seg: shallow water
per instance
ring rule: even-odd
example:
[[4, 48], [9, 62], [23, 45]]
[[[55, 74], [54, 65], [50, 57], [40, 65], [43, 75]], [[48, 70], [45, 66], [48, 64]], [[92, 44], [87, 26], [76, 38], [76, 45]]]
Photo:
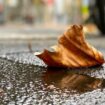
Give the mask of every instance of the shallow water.
[[[29, 49], [27, 46], [29, 45], [26, 43], [21, 43], [15, 44], [6, 42], [8, 43], [2, 44], [1, 42], [0, 51], [0, 105], [105, 105], [105, 63], [103, 66], [99, 67], [88, 68], [82, 69], [60, 69], [56, 68], [56, 69], [47, 68], [44, 64], [43, 62], [42, 62], [31, 53], [29, 53]], [[52, 41], [46, 41], [43, 46], [43, 43], [36, 42], [32, 45], [32, 49], [35, 51], [43, 50], [43, 48], [48, 47], [54, 44], [56, 42]], [[102, 47], [98, 46], [97, 48], [103, 52], [103, 53], [105, 57], [105, 51]]]
[[97, 104], [98, 105], [105, 104], [105, 88], [104, 90], [105, 84], [105, 72], [104, 65], [100, 67], [82, 69], [78, 70], [70, 69], [57, 69], [59, 68], [53, 69], [44, 66], [43, 68], [43, 62], [41, 62], [38, 58], [34, 57], [31, 53], [21, 53], [17, 54], [8, 54], [4, 56], [0, 59], [0, 105], [86, 105], [93, 105]]

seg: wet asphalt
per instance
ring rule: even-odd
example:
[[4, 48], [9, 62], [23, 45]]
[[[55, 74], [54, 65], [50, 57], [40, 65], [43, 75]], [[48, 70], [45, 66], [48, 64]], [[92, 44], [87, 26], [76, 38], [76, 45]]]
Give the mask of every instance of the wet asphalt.
[[[36, 57], [32, 54], [36, 51], [41, 51], [46, 48], [48, 48], [53, 45], [57, 43], [57, 39], [45, 39], [43, 40], [1, 40], [0, 43], [0, 105], [105, 105], [105, 64], [99, 67], [85, 68], [79, 69], [75, 69], [47, 68], [46, 66], [43, 62]], [[105, 37], [102, 37], [98, 36], [100, 37], [95, 37], [87, 38], [88, 41], [98, 49], [105, 55]]]

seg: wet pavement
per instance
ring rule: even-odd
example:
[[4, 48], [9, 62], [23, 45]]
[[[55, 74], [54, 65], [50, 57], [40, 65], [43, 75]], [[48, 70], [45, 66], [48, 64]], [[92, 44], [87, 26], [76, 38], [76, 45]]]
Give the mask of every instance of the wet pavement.
[[[37, 51], [41, 51], [45, 48], [47, 48], [51, 46], [56, 43], [56, 40], [50, 40], [52, 39], [48, 40], [37, 40], [17, 41], [0, 41], [0, 105], [105, 105], [105, 64], [99, 67], [86, 68], [78, 69], [62, 69], [58, 68], [54, 69], [50, 68], [47, 68], [45, 64], [36, 57], [34, 56], [32, 52]], [[97, 37], [95, 38], [89, 38], [88, 41], [92, 44], [98, 49], [105, 55], [105, 46], [104, 41], [105, 43], [105, 38], [103, 37]]]

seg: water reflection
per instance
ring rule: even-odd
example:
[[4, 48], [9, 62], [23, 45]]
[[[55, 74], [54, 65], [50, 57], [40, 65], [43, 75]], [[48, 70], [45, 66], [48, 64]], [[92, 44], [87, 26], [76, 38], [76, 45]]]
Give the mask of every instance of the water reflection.
[[70, 70], [65, 70], [61, 69], [63, 70], [59, 69], [61, 70], [57, 69], [56, 70], [54, 69], [48, 68], [46, 72], [44, 73], [43, 78], [44, 82], [46, 82], [49, 88], [51, 84], [52, 87], [52, 85], [58, 88], [62, 89], [75, 90], [75, 91], [80, 93], [82, 92], [91, 91], [98, 88], [103, 88], [105, 85], [105, 80], [103, 79], [101, 79], [97, 78], [82, 74], [80, 74], [76, 72], [75, 71], [75, 70], [71, 72]]
[[[58, 69], [47, 69], [46, 71], [46, 68], [33, 65], [25, 64], [20, 63], [11, 61], [12, 60], [0, 59], [0, 105], [46, 105], [46, 103], [49, 104], [53, 105], [54, 102], [55, 104], [56, 105], [60, 105], [58, 104], [60, 101], [61, 105], [66, 105], [61, 103], [65, 103], [65, 100], [70, 100], [71, 95], [73, 96], [71, 97], [76, 97], [77, 93], [69, 94], [71, 93], [71, 90], [75, 90], [78, 92], [84, 92], [92, 90], [99, 88], [105, 87], [105, 80], [91, 77], [91, 75], [92, 74], [96, 76], [98, 73], [102, 78], [102, 74], [105, 75], [105, 69], [98, 67], [100, 68], [93, 68], [93, 71], [92, 69], [78, 70]], [[64, 88], [68, 88], [70, 91], [63, 91], [60, 89], [66, 89]], [[89, 75], [90, 75], [90, 76], [86, 76]], [[50, 89], [52, 88], [53, 90]]]

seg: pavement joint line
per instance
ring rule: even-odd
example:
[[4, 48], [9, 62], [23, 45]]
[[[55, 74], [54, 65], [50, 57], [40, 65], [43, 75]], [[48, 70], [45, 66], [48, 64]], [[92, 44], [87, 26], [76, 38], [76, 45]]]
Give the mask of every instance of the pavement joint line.
[[21, 40], [27, 39], [25, 40], [30, 39], [53, 39], [54, 37], [54, 39], [60, 36], [58, 35], [51, 34], [53, 35], [49, 34], [51, 35], [47, 34], [49, 35], [45, 34], [41, 35], [35, 34], [28, 35], [24, 34], [12, 34], [8, 35], [0, 35], [0, 40], [1, 40], [5, 39], [3, 40], [8, 39], [6, 40], [11, 39], [23, 39]]
[[[12, 34], [8, 33], [10, 34], [6, 33], [5, 34], [3, 33], [1, 34], [0, 35], [0, 40], [7, 40], [12, 39], [10, 40], [15, 39], [25, 40], [30, 39], [56, 39], [62, 34], [56, 34], [54, 33], [50, 34], [46, 33], [45, 35], [45, 33], [43, 34], [34, 33], [36, 34], [30, 34], [26, 33], [28, 34], [16, 33], [10, 33]], [[86, 35], [86, 37], [96, 37], [99, 35]]]

